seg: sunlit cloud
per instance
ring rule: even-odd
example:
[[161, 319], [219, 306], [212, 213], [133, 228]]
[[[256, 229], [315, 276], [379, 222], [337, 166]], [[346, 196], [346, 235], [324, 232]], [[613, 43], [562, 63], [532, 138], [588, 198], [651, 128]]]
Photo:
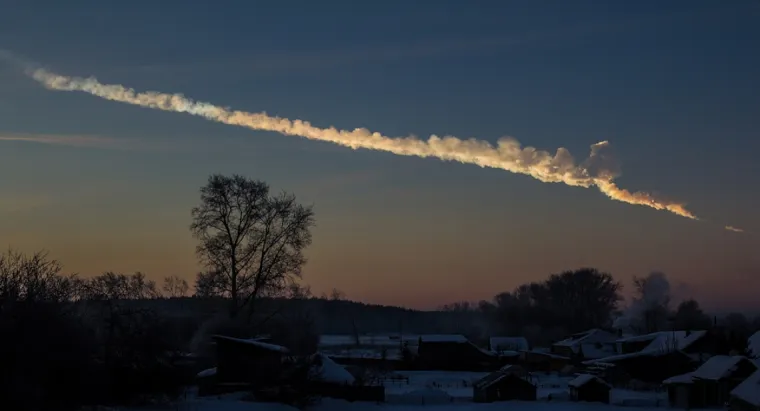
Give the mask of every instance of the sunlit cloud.
[[306, 121], [270, 116], [264, 112], [254, 113], [235, 110], [205, 102], [198, 102], [179, 94], [171, 94], [152, 91], [142, 92], [116, 84], [102, 84], [93, 77], [87, 78], [63, 76], [44, 69], [26, 70], [29, 75], [50, 90], [67, 91], [80, 91], [105, 99], [153, 109], [183, 113], [201, 117], [214, 122], [257, 130], [274, 132], [284, 135], [302, 137], [311, 140], [327, 142], [354, 149], [367, 149], [387, 152], [403, 156], [411, 156], [472, 164], [530, 176], [544, 183], [562, 183], [570, 186], [586, 188], [594, 187], [611, 199], [629, 204], [645, 206], [695, 220], [700, 219], [687, 209], [683, 203], [663, 199], [642, 191], [633, 192], [619, 187], [614, 181], [620, 174], [609, 153], [610, 142], [604, 141], [591, 145], [589, 158], [578, 164], [568, 150], [560, 146], [554, 154], [531, 147], [524, 147], [514, 138], [501, 138], [495, 146], [486, 141], [471, 139], [464, 140], [451, 136], [431, 136], [425, 141], [412, 136], [394, 138], [362, 128], [347, 130], [333, 127], [323, 128], [317, 127]]

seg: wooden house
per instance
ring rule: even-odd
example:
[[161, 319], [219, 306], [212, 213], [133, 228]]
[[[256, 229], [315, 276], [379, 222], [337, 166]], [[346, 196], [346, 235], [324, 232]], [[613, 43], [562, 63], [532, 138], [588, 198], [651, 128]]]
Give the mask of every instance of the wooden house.
[[610, 396], [611, 386], [603, 380], [593, 375], [587, 374], [581, 374], [569, 382], [570, 396], [571, 400], [576, 401], [597, 402], [606, 403], [610, 403]]
[[663, 384], [667, 386], [669, 401], [672, 407], [692, 409], [690, 408], [698, 408], [721, 407], [729, 401], [730, 393], [751, 375], [757, 371], [757, 366], [744, 356], [720, 356], [712, 357], [695, 371], [672, 377], [665, 380]]
[[283, 357], [290, 352], [287, 348], [253, 339], [242, 339], [218, 335], [213, 337], [216, 344], [216, 359], [217, 363], [215, 377], [219, 383], [275, 383], [282, 373], [283, 367]]
[[732, 411], [760, 411], [760, 371], [757, 371], [742, 382], [735, 388], [731, 391], [729, 401], [729, 409]]
[[703, 355], [696, 349], [707, 336], [707, 331], [669, 331], [619, 339], [617, 343], [619, 354], [583, 362], [589, 366], [601, 363], [614, 365], [632, 378], [646, 382], [659, 383], [667, 378], [692, 371], [696, 368]]
[[484, 377], [476, 382], [473, 386], [473, 402], [488, 402], [513, 400], [530, 401], [535, 401], [537, 397], [537, 386], [530, 381], [528, 372], [521, 367], [513, 365], [503, 368]]

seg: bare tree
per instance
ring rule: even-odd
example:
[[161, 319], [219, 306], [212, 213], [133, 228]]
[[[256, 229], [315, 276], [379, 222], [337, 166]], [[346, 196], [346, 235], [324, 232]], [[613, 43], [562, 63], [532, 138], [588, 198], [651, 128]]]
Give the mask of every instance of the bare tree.
[[171, 298], [176, 298], [183, 297], [187, 296], [189, 290], [189, 286], [186, 280], [180, 278], [176, 276], [165, 277], [162, 288], [164, 296]]
[[300, 205], [292, 194], [270, 195], [270, 187], [265, 182], [248, 179], [239, 175], [228, 176], [212, 175], [201, 189], [201, 204], [192, 209], [191, 232], [200, 241], [196, 251], [201, 261], [208, 269], [206, 281], [211, 283], [231, 300], [230, 316], [237, 316], [240, 310], [247, 307], [252, 312], [256, 298], [282, 292], [295, 279], [301, 276], [301, 268], [306, 261], [303, 251], [311, 242], [310, 230], [314, 223], [313, 207]]
[[96, 300], [133, 300], [158, 298], [160, 294], [154, 281], [146, 279], [146, 275], [140, 272], [129, 275], [111, 272], [107, 272], [103, 274], [84, 281], [83, 285], [85, 298]]
[[333, 288], [330, 295], [330, 300], [335, 301], [341, 301], [346, 299], [346, 296], [344, 292], [336, 288]]

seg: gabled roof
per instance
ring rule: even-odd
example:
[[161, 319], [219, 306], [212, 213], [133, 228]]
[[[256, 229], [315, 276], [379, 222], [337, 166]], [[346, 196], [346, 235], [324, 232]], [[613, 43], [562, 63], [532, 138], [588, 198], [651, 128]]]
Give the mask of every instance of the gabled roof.
[[312, 371], [317, 378], [321, 381], [338, 384], [353, 384], [355, 380], [354, 376], [341, 365], [338, 364], [324, 354], [318, 353], [313, 356], [315, 362]]
[[744, 381], [731, 391], [730, 395], [740, 399], [754, 406], [760, 407], [760, 370], [754, 373]]
[[228, 341], [240, 344], [255, 346], [262, 349], [276, 352], [285, 353], [289, 353], [289, 350], [285, 347], [273, 344], [263, 342], [257, 339], [243, 339], [225, 336], [219, 335], [214, 335], [213, 337], [214, 339]]
[[753, 333], [753, 335], [749, 337], [748, 342], [748, 350], [754, 358], [760, 358], [760, 331]]
[[572, 387], [577, 388], [581, 387], [593, 381], [595, 381], [608, 387], [610, 387], [610, 385], [599, 377], [589, 374], [580, 374], [575, 378], [569, 382], [568, 381], [568, 386]]
[[626, 359], [635, 358], [643, 356], [656, 356], [668, 354], [674, 352], [681, 351], [686, 349], [706, 335], [708, 331], [702, 330], [689, 332], [685, 331], [673, 331], [659, 332], [637, 336], [618, 339], [617, 343], [636, 342], [642, 342], [651, 341], [646, 347], [637, 352], [615, 355], [584, 362], [584, 364], [591, 364], [597, 362], [614, 362]]
[[744, 361], [753, 366], [755, 365], [745, 357], [741, 356], [731, 356], [719, 355], [712, 357], [693, 372], [675, 376], [667, 379], [662, 383], [667, 384], [687, 384], [697, 380], [704, 380], [717, 381], [727, 377]]
[[506, 372], [500, 370], [500, 371], [493, 372], [485, 376], [473, 384], [474, 388], [481, 389], [489, 387], [508, 377], [513, 377], [518, 378], [528, 383], [533, 384], [532, 382], [528, 381], [524, 375], [520, 375], [519, 373], [506, 371]]

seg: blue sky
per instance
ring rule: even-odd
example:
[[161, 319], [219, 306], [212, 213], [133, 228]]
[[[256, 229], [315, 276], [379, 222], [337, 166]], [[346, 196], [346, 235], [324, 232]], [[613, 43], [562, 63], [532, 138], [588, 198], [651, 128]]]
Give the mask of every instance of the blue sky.
[[[757, 246], [760, 166], [756, 163], [760, 78], [757, 74], [760, 6], [757, 1], [636, 1], [329, 2], [29, 1], [1, 0], [0, 46], [65, 75], [88, 76], [142, 90], [176, 92], [224, 106], [308, 120], [318, 126], [365, 127], [393, 136], [443, 134], [494, 141], [503, 135], [551, 152], [564, 146], [582, 160], [593, 142], [610, 139], [622, 168], [619, 185], [688, 202], [690, 209], [711, 223], [694, 222], [663, 212], [610, 201], [596, 191], [543, 183], [525, 176], [428, 159], [403, 158], [215, 124], [180, 114], [158, 112], [105, 101], [87, 95], [47, 91], [8, 65], [0, 65], [0, 136], [53, 136], [69, 145], [0, 140], [0, 243], [24, 249], [47, 248], [70, 269], [87, 274], [108, 270], [143, 271], [154, 277], [176, 274], [191, 278], [196, 268], [188, 214], [208, 173], [236, 172], [259, 178], [315, 204], [318, 222], [305, 279], [318, 290], [343, 289], [352, 298], [425, 307], [453, 300], [482, 298], [556, 271], [589, 264], [609, 271], [627, 283], [630, 277], [660, 268], [692, 295], [715, 307], [748, 306], [755, 297], [734, 287], [738, 281], [760, 286]], [[120, 144], [72, 144], [82, 138], [119, 139]], [[741, 236], [719, 229], [726, 223], [749, 231]]]

